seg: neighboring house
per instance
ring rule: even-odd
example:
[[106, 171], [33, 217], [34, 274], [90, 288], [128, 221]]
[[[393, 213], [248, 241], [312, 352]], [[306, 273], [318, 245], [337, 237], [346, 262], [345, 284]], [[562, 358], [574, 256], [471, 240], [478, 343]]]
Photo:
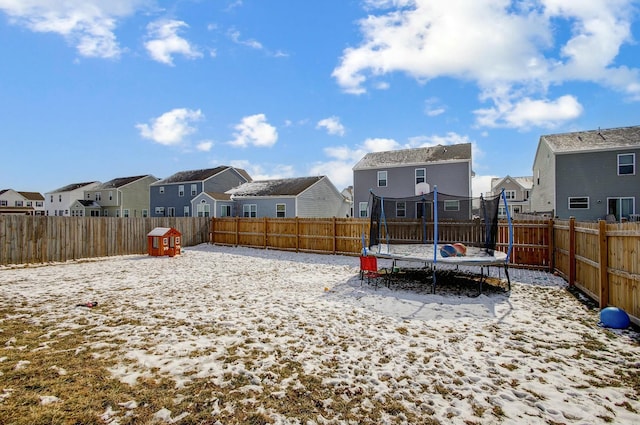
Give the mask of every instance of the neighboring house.
[[[428, 183], [430, 191], [437, 185], [438, 192], [452, 195], [472, 197], [472, 151], [470, 143], [452, 145], [429, 147], [381, 152], [367, 153], [353, 168], [354, 186], [354, 196], [353, 201], [354, 213], [356, 217], [369, 217], [370, 191], [380, 196], [396, 198], [414, 196], [418, 187]], [[416, 211], [405, 211], [403, 217], [411, 218], [420, 214], [416, 207]]]
[[[491, 183], [491, 191], [490, 196], [499, 195], [503, 188], [509, 209], [510, 215], [530, 212], [530, 200], [533, 183], [533, 176], [517, 177], [512, 177], [508, 175], [506, 177], [498, 178], [492, 178]], [[503, 204], [499, 205], [499, 217], [506, 217], [506, 212]]]
[[547, 135], [540, 137], [533, 167], [533, 188], [531, 200], [531, 209], [535, 212], [550, 212], [563, 220], [572, 216], [579, 220], [597, 220], [609, 217], [616, 220], [627, 219], [637, 213], [637, 202], [640, 197], [640, 175], [637, 162], [640, 158], [640, 126]]
[[222, 217], [235, 216], [237, 215], [234, 207], [234, 203], [231, 199], [231, 195], [226, 193], [202, 192], [191, 201], [191, 209], [194, 213], [194, 216], [203, 217]]
[[348, 212], [349, 204], [329, 179], [325, 176], [314, 176], [312, 177], [304, 177], [257, 181], [246, 183], [234, 189], [227, 191], [234, 203], [238, 215], [242, 217], [268, 217], [277, 218], [294, 217], [307, 218], [330, 217], [345, 217]]
[[34, 192], [19, 192], [12, 189], [0, 190], [0, 214], [38, 215], [44, 215], [44, 198], [40, 193]]
[[171, 216], [181, 216], [188, 217], [195, 214], [191, 201], [202, 192], [223, 193], [244, 183], [251, 181], [251, 177], [243, 170], [228, 166], [220, 166], [215, 168], [186, 171], [179, 172], [167, 178], [155, 182], [150, 185], [150, 216], [154, 217]]
[[46, 215], [51, 216], [70, 216], [71, 207], [78, 199], [84, 199], [84, 190], [90, 190], [100, 185], [100, 182], [94, 181], [95, 182], [73, 183], [45, 194], [45, 207]]
[[[80, 202], [74, 205], [71, 215], [82, 216], [139, 217], [145, 217], [149, 216], [149, 199], [150, 185], [160, 179], [150, 175], [138, 175], [140, 176], [122, 177], [113, 179], [89, 190], [85, 190], [83, 197], [78, 199], [85, 202]], [[100, 208], [96, 211], [96, 204]]]

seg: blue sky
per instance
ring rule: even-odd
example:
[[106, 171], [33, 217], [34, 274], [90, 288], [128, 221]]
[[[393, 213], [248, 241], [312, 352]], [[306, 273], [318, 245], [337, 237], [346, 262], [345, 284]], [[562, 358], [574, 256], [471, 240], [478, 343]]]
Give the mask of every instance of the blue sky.
[[339, 191], [352, 183], [352, 166], [368, 152], [467, 142], [473, 143], [474, 195], [489, 189], [490, 177], [531, 175], [538, 139], [544, 134], [640, 125], [640, 2], [624, 0], [533, 0], [517, 2], [502, 0], [156, 0], [0, 0], [0, 138], [4, 152], [0, 175], [0, 188], [46, 193], [67, 184], [147, 174], [162, 178], [180, 171], [231, 165], [246, 169], [255, 180], [327, 174]]

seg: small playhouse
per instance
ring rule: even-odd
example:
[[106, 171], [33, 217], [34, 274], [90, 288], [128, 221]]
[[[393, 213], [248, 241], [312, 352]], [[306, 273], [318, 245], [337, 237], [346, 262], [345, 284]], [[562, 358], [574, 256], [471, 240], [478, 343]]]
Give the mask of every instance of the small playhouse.
[[147, 234], [148, 254], [152, 256], [163, 256], [167, 255], [171, 257], [176, 255], [180, 255], [181, 245], [181, 233], [174, 228], [161, 227], [157, 227]]

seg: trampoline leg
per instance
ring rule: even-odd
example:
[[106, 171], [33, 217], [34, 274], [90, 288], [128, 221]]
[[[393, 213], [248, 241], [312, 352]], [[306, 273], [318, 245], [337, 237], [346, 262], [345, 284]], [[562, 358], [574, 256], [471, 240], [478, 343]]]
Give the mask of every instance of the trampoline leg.
[[432, 293], [435, 294], [436, 284], [436, 269], [435, 264], [432, 269], [433, 273], [432, 284]]
[[505, 263], [504, 269], [505, 267], [505, 274], [507, 278], [508, 284], [508, 291], [511, 291], [511, 287], [510, 278], [508, 271], [508, 267]]

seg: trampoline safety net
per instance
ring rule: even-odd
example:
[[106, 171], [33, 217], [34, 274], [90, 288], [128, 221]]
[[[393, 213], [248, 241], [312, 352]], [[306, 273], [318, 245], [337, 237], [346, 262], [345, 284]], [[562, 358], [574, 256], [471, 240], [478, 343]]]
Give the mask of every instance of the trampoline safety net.
[[370, 223], [369, 248], [380, 244], [425, 244], [460, 243], [481, 249], [489, 255], [493, 255], [498, 239], [498, 219], [500, 203], [504, 198], [502, 193], [494, 196], [477, 198], [458, 196], [441, 193], [435, 188], [431, 192], [421, 195], [398, 198], [382, 197], [370, 192]]

